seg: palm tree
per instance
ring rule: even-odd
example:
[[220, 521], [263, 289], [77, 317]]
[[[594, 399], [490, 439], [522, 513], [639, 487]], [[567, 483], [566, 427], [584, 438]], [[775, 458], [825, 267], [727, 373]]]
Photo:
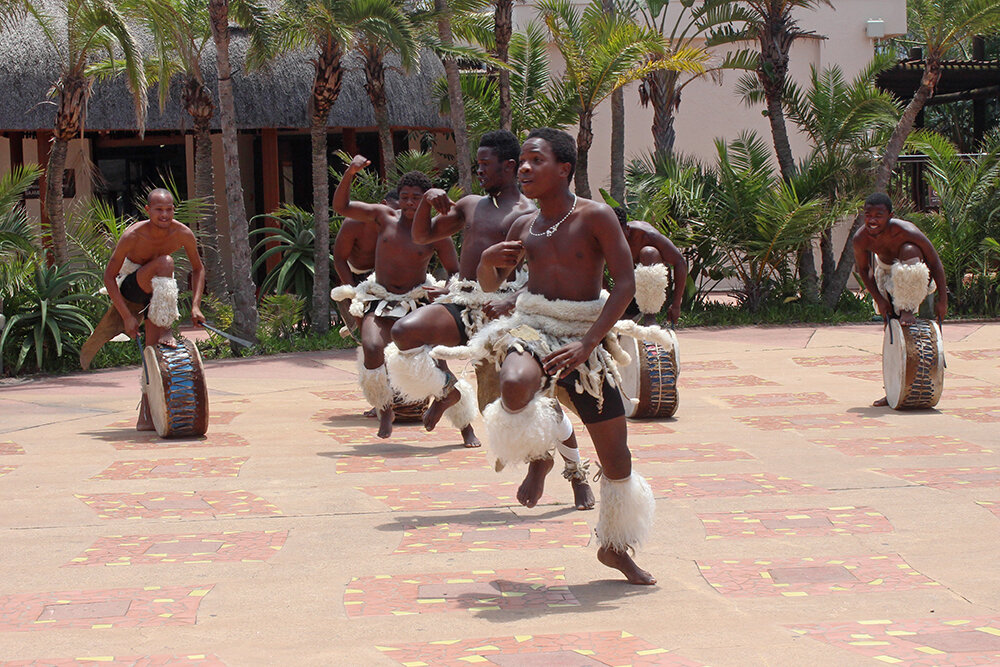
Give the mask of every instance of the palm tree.
[[[458, 63], [453, 54], [441, 53], [441, 59], [445, 70], [450, 102], [449, 106], [456, 149], [456, 163], [458, 174], [458, 184], [465, 193], [472, 193], [472, 173], [470, 159], [470, 152], [464, 102], [461, 87]], [[438, 38], [443, 49], [450, 50], [454, 45], [451, 16], [448, 0], [434, 0]]]
[[690, 50], [680, 50], [661, 60], [649, 61], [645, 54], [666, 49], [663, 37], [635, 23], [621, 12], [610, 15], [605, 12], [600, 0], [592, 0], [580, 15], [569, 0], [541, 0], [538, 8], [566, 65], [563, 84], [576, 100], [579, 124], [575, 181], [577, 195], [590, 198], [588, 155], [593, 139], [592, 122], [596, 107], [616, 89], [657, 69], [676, 69], [688, 71], [700, 71], [704, 68], [702, 55]]
[[[509, 51], [513, 28], [513, 8], [514, 0], [495, 0], [494, 25], [494, 48], [493, 53], [498, 60], [505, 64], [509, 62]], [[511, 130], [512, 122], [512, 109], [510, 71], [500, 67], [498, 74], [498, 105], [500, 129]]]
[[241, 25], [254, 27], [249, 32], [251, 43], [247, 65], [259, 64], [270, 51], [267, 40], [270, 35], [267, 10], [251, 0], [209, 0], [209, 13], [216, 54], [220, 117], [224, 158], [226, 191], [232, 253], [232, 265], [234, 320], [234, 332], [239, 336], [255, 340], [259, 318], [256, 306], [255, 288], [251, 273], [249, 230], [240, 175], [236, 125], [236, 117], [229, 50], [230, 36], [230, 10]]
[[212, 38], [211, 28], [203, 0], [134, 0], [128, 5], [131, 14], [142, 23], [153, 38], [156, 53], [148, 74], [159, 83], [159, 102], [162, 110], [168, 101], [171, 80], [178, 75], [182, 83], [182, 103], [185, 110], [192, 118], [194, 127], [194, 196], [204, 202], [203, 214], [197, 225], [206, 267], [208, 291], [227, 304], [229, 300], [229, 284], [218, 247], [218, 231], [214, 201], [214, 180], [211, 135], [211, 122], [215, 112], [215, 105], [201, 65], [203, 55]]
[[[64, 173], [69, 142], [82, 135], [85, 123], [87, 104], [96, 75], [90, 68], [109, 53], [120, 52], [127, 84], [133, 96], [137, 123], [140, 133], [144, 132], [147, 104], [147, 88], [142, 56], [131, 30], [114, 2], [107, 0], [70, 0], [64, 3], [52, 4], [27, 0], [23, 2], [6, 2], [3, 8], [5, 14], [24, 12], [32, 16], [40, 25], [47, 45], [58, 56], [58, 75], [52, 86], [53, 93], [58, 98], [56, 117], [46, 173], [45, 209], [49, 222], [56, 264], [65, 265], [69, 260], [63, 197]], [[58, 5], [58, 14], [49, 13]]]

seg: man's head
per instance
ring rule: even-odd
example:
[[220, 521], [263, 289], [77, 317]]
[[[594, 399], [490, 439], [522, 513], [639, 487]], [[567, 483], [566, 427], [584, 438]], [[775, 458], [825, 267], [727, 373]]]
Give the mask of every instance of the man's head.
[[166, 228], [172, 223], [175, 210], [173, 197], [169, 190], [162, 188], [154, 189], [149, 193], [145, 209], [150, 221], [157, 227]]
[[399, 202], [399, 193], [397, 188], [393, 188], [386, 193], [383, 199], [384, 204], [395, 210], [399, 210], [400, 207]]
[[407, 220], [412, 219], [424, 193], [433, 187], [431, 179], [424, 173], [417, 171], [410, 171], [401, 177], [397, 185], [399, 209]]
[[893, 207], [892, 200], [884, 193], [878, 193], [873, 194], [866, 198], [864, 205], [865, 228], [869, 234], [877, 236], [883, 232], [888, 224], [891, 218]]
[[477, 176], [483, 189], [487, 192], [493, 194], [500, 191], [505, 185], [512, 184], [517, 172], [518, 159], [520, 151], [520, 144], [515, 135], [507, 130], [497, 130], [486, 133], [481, 137], [477, 154]]
[[525, 194], [533, 198], [552, 187], [552, 179], [561, 180], [560, 186], [568, 185], [574, 173], [576, 164], [576, 145], [570, 134], [550, 128], [538, 128], [530, 132], [521, 149], [518, 176]]

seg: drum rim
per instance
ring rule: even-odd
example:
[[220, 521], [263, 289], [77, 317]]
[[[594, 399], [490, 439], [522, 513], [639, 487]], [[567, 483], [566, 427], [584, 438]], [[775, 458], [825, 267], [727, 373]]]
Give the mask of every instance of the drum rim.
[[144, 367], [144, 380], [149, 380], [145, 384], [147, 400], [150, 415], [157, 433], [160, 437], [165, 437], [169, 430], [169, 420], [166, 414], [166, 392], [163, 377], [160, 371], [155, 345], [148, 345], [143, 349]]

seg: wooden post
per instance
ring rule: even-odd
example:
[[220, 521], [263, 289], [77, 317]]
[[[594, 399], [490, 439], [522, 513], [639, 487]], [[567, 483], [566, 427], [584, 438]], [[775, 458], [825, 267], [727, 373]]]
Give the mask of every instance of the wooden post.
[[[40, 221], [42, 233], [42, 244], [43, 250], [51, 249], [52, 243], [51, 235], [46, 231], [49, 224], [45, 196], [47, 184], [46, 171], [49, 159], [50, 148], [54, 133], [50, 130], [37, 130], [36, 136], [38, 163], [43, 169], [39, 182]], [[50, 263], [53, 259], [51, 251], [45, 253]]]
[[[277, 129], [273, 128], [262, 128], [261, 133], [261, 171], [263, 183], [263, 210], [267, 213], [275, 212], [281, 205], [280, 194], [280, 162], [279, 164]], [[279, 255], [275, 254], [268, 258], [266, 265], [268, 271], [272, 270], [280, 261]], [[277, 223], [270, 219], [267, 225], [277, 227]], [[270, 243], [268, 247], [274, 247]]]

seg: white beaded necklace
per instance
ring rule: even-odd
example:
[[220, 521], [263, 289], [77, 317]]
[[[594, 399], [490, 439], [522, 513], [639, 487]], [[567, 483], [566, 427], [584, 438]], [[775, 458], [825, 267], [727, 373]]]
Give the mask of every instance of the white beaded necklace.
[[532, 236], [541, 237], [543, 236], [550, 237], [556, 232], [559, 227], [573, 212], [577, 203], [577, 195], [574, 194], [573, 202], [570, 208], [564, 216], [557, 222], [542, 233], [535, 233], [532, 229], [540, 214], [540, 209], [536, 214], [529, 227], [529, 232]]

